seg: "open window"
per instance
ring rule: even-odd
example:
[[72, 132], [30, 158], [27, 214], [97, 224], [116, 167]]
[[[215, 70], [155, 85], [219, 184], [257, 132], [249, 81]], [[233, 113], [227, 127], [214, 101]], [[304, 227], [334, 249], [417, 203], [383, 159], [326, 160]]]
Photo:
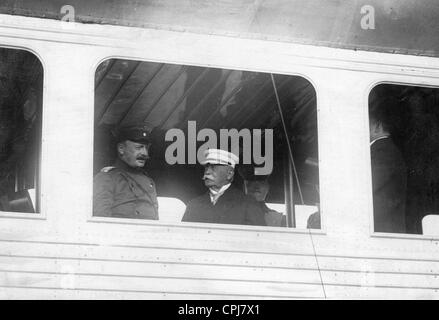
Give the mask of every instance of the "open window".
[[425, 233], [439, 235], [439, 230], [432, 232], [432, 226], [438, 225], [439, 217], [439, 89], [426, 87], [390, 84], [382, 84], [375, 87], [371, 92], [369, 98], [369, 113], [374, 216], [374, 227], [376, 232], [389, 232], [419, 234]]
[[39, 212], [39, 166], [41, 139], [41, 128], [43, 85], [43, 70], [42, 65], [36, 56], [28, 51], [4, 48], [0, 48], [0, 211], [13, 212], [34, 213]]
[[[171, 64], [112, 59], [104, 62], [97, 69], [95, 81], [95, 110], [94, 175], [98, 174], [105, 168], [111, 167], [117, 157], [115, 135], [118, 129], [145, 122], [151, 129], [152, 140], [149, 157], [145, 169], [155, 184], [159, 200], [159, 220], [168, 222], [174, 219], [180, 222], [184, 207], [175, 204], [176, 214], [172, 214], [173, 203], [186, 205], [190, 200], [205, 193], [207, 189], [202, 180], [203, 168], [197, 160], [197, 152], [210, 139], [215, 140], [214, 144], [219, 147], [223, 133], [238, 133], [240, 163], [236, 168], [232, 184], [265, 206], [267, 225], [320, 229], [318, 152], [316, 93], [311, 83], [302, 77], [286, 75]], [[165, 138], [170, 131], [181, 133], [183, 139], [182, 150], [175, 151], [175, 140]], [[249, 170], [256, 175], [263, 175], [264, 179], [249, 179]], [[259, 199], [250, 191], [256, 189], [263, 195]], [[208, 132], [203, 138], [199, 136], [200, 132]], [[233, 138], [228, 137], [231, 146]]]

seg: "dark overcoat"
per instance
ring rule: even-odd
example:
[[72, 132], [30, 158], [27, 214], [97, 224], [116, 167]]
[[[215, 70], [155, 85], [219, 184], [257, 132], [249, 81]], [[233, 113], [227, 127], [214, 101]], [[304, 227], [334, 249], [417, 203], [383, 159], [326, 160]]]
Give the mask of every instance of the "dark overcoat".
[[383, 232], [406, 233], [405, 211], [407, 180], [407, 171], [405, 163], [401, 153], [392, 141], [390, 137], [374, 141], [371, 147], [372, 180], [373, 188], [374, 226], [375, 232]]
[[232, 186], [230, 186], [218, 200], [214, 206], [211, 202], [210, 197], [208, 192], [190, 201], [187, 206], [182, 221], [226, 224], [249, 225], [266, 225], [263, 211], [255, 200], [248, 196], [238, 189]]

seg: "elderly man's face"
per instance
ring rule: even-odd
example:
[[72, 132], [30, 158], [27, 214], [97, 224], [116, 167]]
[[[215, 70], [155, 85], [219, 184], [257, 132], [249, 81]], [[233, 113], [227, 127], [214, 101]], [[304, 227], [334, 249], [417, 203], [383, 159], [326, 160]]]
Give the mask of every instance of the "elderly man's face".
[[234, 170], [232, 167], [225, 165], [211, 164], [207, 164], [205, 167], [203, 178], [206, 187], [219, 189], [223, 186], [231, 182], [234, 174]]
[[144, 167], [145, 163], [149, 158], [149, 145], [135, 142], [127, 140], [127, 141], [118, 144], [118, 150], [120, 159], [126, 163], [131, 167], [135, 168], [139, 168]]
[[269, 190], [269, 186], [268, 181], [264, 180], [258, 180], [250, 181], [246, 180], [245, 183], [245, 190], [248, 195], [252, 196], [255, 200], [260, 202], [265, 200]]

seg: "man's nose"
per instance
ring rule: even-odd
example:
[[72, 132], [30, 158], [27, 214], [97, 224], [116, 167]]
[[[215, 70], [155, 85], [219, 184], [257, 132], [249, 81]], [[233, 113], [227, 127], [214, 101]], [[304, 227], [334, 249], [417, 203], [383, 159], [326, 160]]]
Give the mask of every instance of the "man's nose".
[[204, 174], [206, 175], [211, 173], [212, 171], [212, 169], [210, 165], [208, 165], [205, 167]]
[[140, 153], [145, 156], [148, 157], [149, 155], [149, 153], [148, 148], [144, 147], [140, 149]]

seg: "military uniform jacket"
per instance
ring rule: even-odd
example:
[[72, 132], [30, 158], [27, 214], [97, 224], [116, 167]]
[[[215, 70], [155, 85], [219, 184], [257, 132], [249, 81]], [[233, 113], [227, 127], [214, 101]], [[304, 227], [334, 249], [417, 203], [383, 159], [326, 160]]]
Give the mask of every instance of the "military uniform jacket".
[[246, 195], [240, 190], [230, 186], [218, 200], [214, 206], [211, 202], [210, 197], [208, 192], [197, 198], [191, 200], [188, 204], [184, 215], [182, 221], [228, 224], [257, 225], [266, 225], [264, 217], [264, 213], [256, 201]]
[[113, 167], [108, 167], [103, 169], [95, 176], [94, 181], [93, 212], [93, 216], [99, 216], [142, 219], [158, 219], [158, 206], [156, 190], [154, 182], [144, 171], [129, 167], [123, 160], [118, 159]]

